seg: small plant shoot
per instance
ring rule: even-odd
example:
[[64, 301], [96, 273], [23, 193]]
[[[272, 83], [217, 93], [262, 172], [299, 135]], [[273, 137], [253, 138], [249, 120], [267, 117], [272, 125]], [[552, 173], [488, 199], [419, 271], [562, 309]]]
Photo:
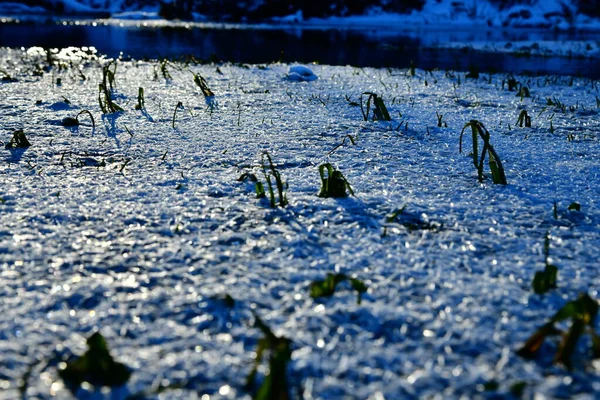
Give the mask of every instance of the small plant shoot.
[[[284, 189], [285, 185], [279, 172], [275, 168], [270, 155], [266, 150], [261, 157], [261, 164], [265, 179], [267, 183], [269, 193], [270, 207], [275, 208], [277, 207], [276, 198], [274, 192], [272, 179], [274, 179], [278, 194], [279, 201], [278, 202], [280, 207], [285, 207], [288, 203], [288, 201]], [[264, 187], [260, 192], [257, 184], [257, 197], [262, 197], [261, 194], [264, 193]], [[268, 163], [268, 166], [265, 162], [265, 158]]]
[[[462, 140], [464, 132], [467, 128], [471, 128], [472, 136], [473, 154], [472, 152], [474, 166], [477, 168], [479, 181], [483, 182], [485, 176], [483, 172], [486, 153], [488, 156], [488, 162], [492, 175], [492, 179], [495, 184], [507, 184], [503, 166], [499, 157], [490, 143], [490, 134], [482, 123], [476, 120], [471, 120], [462, 129], [459, 140], [459, 152], [462, 152]], [[478, 139], [480, 136], [483, 141], [483, 146], [479, 160], [478, 158], [479, 153], [478, 144]]]
[[145, 108], [144, 89], [143, 87], [139, 87], [138, 90], [137, 104], [135, 106], [135, 110], [144, 110]]
[[543, 294], [547, 292], [551, 289], [557, 288], [557, 283], [556, 285], [558, 269], [556, 266], [549, 263], [549, 259], [550, 237], [547, 231], [544, 243], [544, 247], [545, 267], [543, 271], [537, 271], [534, 276], [532, 283], [532, 287], [535, 293], [539, 294]]
[[244, 182], [248, 180], [255, 183], [259, 180], [258, 179], [255, 174], [247, 172], [240, 175], [240, 177], [236, 180], [239, 182]]
[[59, 364], [58, 374], [73, 393], [85, 382], [97, 387], [107, 386], [112, 387], [122, 386], [129, 380], [131, 373], [128, 367], [121, 363], [115, 361], [109, 352], [107, 344], [104, 338], [100, 333], [96, 332], [87, 339], [88, 351], [83, 355]]
[[[373, 107], [372, 120], [385, 121], [391, 121], [391, 118], [382, 98], [376, 94], [371, 92], [365, 92], [361, 94], [361, 99], [360, 103], [361, 109], [363, 115], [364, 121], [368, 121], [371, 105], [371, 103]], [[364, 101], [364, 97], [366, 97], [366, 102]]]
[[[575, 300], [569, 302], [565, 305], [545, 324], [534, 333], [516, 353], [525, 358], [533, 358], [541, 348], [545, 340], [549, 336], [560, 336], [561, 338], [556, 352], [554, 356], [554, 362], [562, 364], [570, 370], [573, 368], [571, 358], [581, 337], [586, 331], [590, 334], [592, 353], [593, 358], [600, 358], [600, 338], [595, 332], [594, 327], [596, 316], [598, 312], [598, 303], [587, 294], [582, 294]], [[562, 331], [554, 326], [558, 323], [563, 323], [568, 320], [572, 321], [568, 331]]]
[[113, 91], [115, 86], [116, 86], [115, 79], [117, 64], [116, 60], [113, 60], [102, 68], [103, 79], [102, 83], [105, 87], [110, 88], [111, 93]]
[[437, 127], [439, 128], [443, 128], [441, 127], [447, 128], [448, 126], [446, 122], [444, 121], [443, 120], [443, 115], [438, 113], [436, 110], [437, 123]]
[[521, 98], [522, 101], [524, 99], [522, 98], [527, 98], [531, 97], [529, 88], [525, 86], [521, 86], [516, 96]]
[[20, 129], [13, 132], [13, 135], [9, 142], [5, 146], [6, 149], [22, 149], [30, 147], [31, 145], [24, 132], [22, 129]]
[[264, 186], [262, 182], [258, 181], [257, 183], [256, 181], [255, 188], [256, 198], [260, 199], [261, 198], [266, 198], [266, 194]]
[[254, 183], [255, 185], [255, 191], [258, 199], [259, 198], [265, 198], [266, 196], [264, 185], [258, 179], [255, 174], [247, 172], [241, 175], [236, 181], [243, 182], [249, 181]]
[[345, 145], [346, 141], [348, 138], [352, 145], [356, 145], [356, 143], [358, 139], [358, 135], [356, 135], [356, 137], [351, 136], [353, 135], [348, 134], [343, 138], [341, 143], [337, 145], [331, 150], [327, 153], [328, 155], [329, 156], [335, 152], [336, 150]]
[[179, 109], [183, 109], [184, 107], [182, 102], [180, 100], [176, 105], [173, 113], [172, 124], [172, 128], [175, 129], [175, 124], [177, 112]]
[[558, 202], [555, 200], [553, 203], [553, 219], [558, 220], [566, 217], [568, 219], [576, 214], [581, 212], [581, 204], [577, 202], [572, 202], [568, 205], [566, 210], [562, 209], [562, 207], [559, 208]]
[[261, 330], [264, 336], [258, 342], [254, 365], [246, 380], [246, 386], [247, 390], [252, 390], [255, 386], [256, 374], [265, 354], [268, 353], [268, 372], [264, 379], [262, 385], [254, 392], [253, 400], [286, 400], [290, 398], [290, 392], [287, 381], [287, 367], [292, 355], [291, 340], [285, 337], [277, 337], [266, 324], [255, 314], [254, 317], [254, 326]]
[[204, 97], [208, 98], [210, 97], [214, 97], [214, 93], [212, 92], [208, 86], [207, 81], [200, 74], [196, 74], [192, 72], [192, 73], [194, 77], [194, 82], [201, 90], [204, 96]]
[[98, 102], [103, 114], [108, 114], [123, 111], [125, 110], [112, 100], [112, 93], [105, 84], [101, 83], [99, 86]]
[[164, 59], [162, 59], [159, 64], [159, 68], [162, 75], [166, 82], [172, 80], [172, 77], [167, 68], [168, 64], [168, 60]]
[[96, 130], [95, 129], [95, 120], [93, 116], [89, 110], [81, 110], [74, 118], [72, 117], [67, 117], [63, 118], [61, 122], [62, 126], [67, 127], [76, 127], [80, 125], [79, 117], [82, 115], [88, 115], [92, 123], [92, 129]]
[[115, 77], [117, 66], [116, 60], [113, 60], [102, 68], [102, 81], [99, 85], [98, 101], [103, 114], [116, 113], [114, 112], [125, 111], [119, 105], [114, 102], [113, 97], [113, 92], [116, 86]]
[[524, 127], [531, 128], [531, 118], [528, 114], [526, 110], [522, 110], [519, 115], [518, 118], [516, 125], [520, 127]]
[[347, 197], [349, 193], [354, 196], [354, 193], [349, 183], [340, 171], [335, 169], [331, 164], [327, 163], [318, 166], [322, 184], [321, 189], [318, 196], [326, 198], [331, 197], [338, 198]]
[[516, 91], [522, 85], [513, 77], [509, 77], [505, 82], [504, 80], [502, 86], [504, 89], [504, 84], [506, 83], [508, 91]]
[[357, 291], [357, 304], [360, 304], [362, 300], [362, 293], [367, 292], [367, 287], [362, 281], [355, 278], [348, 277], [347, 275], [339, 273], [335, 274], [328, 273], [324, 280], [315, 280], [310, 285], [310, 295], [312, 298], [329, 297], [334, 294], [338, 284], [344, 281], [349, 281], [352, 288]]

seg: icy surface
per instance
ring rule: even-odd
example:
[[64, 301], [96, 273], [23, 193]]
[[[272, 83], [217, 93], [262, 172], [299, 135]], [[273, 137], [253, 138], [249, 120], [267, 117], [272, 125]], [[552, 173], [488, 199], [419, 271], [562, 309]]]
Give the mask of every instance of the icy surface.
[[[161, 398], [250, 398], [244, 387], [261, 333], [251, 325], [255, 311], [276, 334], [291, 338], [294, 350], [288, 373], [292, 390], [308, 399], [359, 398], [442, 398], [507, 396], [512, 385], [524, 381], [526, 397], [600, 396], [600, 372], [585, 346], [577, 349], [574, 373], [550, 363], [556, 343], [550, 340], [537, 361], [523, 360], [514, 350], [568, 300], [585, 291], [598, 298], [600, 248], [598, 83], [578, 78], [514, 77], [532, 93], [523, 99], [505, 87], [507, 76], [481, 74], [480, 79], [467, 79], [464, 72], [379, 69], [309, 65], [319, 79], [309, 83], [286, 80], [290, 65], [201, 65], [165, 64], [171, 78], [166, 80], [158, 62], [118, 61], [115, 102], [126, 111], [102, 116], [98, 101], [98, 84], [102, 82], [101, 66], [107, 63], [91, 49], [59, 51], [54, 68], [44, 68], [48, 59], [41, 50], [1, 50], [0, 67], [18, 81], [0, 83], [2, 133], [0, 155], [0, 387], [3, 398], [20, 398], [19, 388], [26, 387], [26, 398], [69, 398], [56, 372], [56, 357], [84, 353], [85, 339], [96, 329], [105, 336], [116, 359], [134, 369], [129, 384], [113, 394], [117, 399], [164, 385], [181, 385]], [[508, 186], [480, 183], [469, 153], [458, 154], [460, 129], [472, 118], [484, 123], [507, 172]], [[236, 180], [247, 171], [264, 181], [260, 154], [267, 150], [287, 185], [288, 206], [271, 210], [266, 199], [256, 199], [253, 183]], [[359, 305], [354, 292], [344, 283], [331, 298], [311, 299], [308, 284], [332, 272], [341, 272], [365, 281], [369, 288]], [[344, 174], [357, 196], [343, 199], [319, 198], [319, 165], [329, 161]], [[543, 244], [547, 231], [551, 239], [550, 257], [559, 268], [558, 289], [541, 296], [531, 292], [532, 275], [544, 267]], [[381, 95], [393, 119], [389, 122], [364, 121], [358, 102], [363, 91]], [[23, 129], [32, 146], [26, 149], [4, 149], [16, 129]], [[216, 97], [208, 106], [191, 73], [203, 76]], [[85, 109], [93, 114], [96, 125], [83, 113], [78, 128], [62, 128], [61, 121]], [[532, 117], [532, 128], [515, 127], [521, 109]], [[145, 110], [136, 110], [138, 87], [145, 88]], [[405, 206], [404, 212], [391, 223], [388, 215]], [[581, 204], [581, 212], [566, 210], [573, 201]], [[484, 392], [490, 382], [498, 382], [498, 389]], [[236, 300], [228, 309], [225, 294]]]

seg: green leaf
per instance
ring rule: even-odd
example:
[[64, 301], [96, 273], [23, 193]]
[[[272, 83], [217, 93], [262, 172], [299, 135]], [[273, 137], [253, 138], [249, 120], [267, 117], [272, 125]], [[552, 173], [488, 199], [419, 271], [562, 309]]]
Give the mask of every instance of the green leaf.
[[[273, 184], [271, 178], [275, 178], [275, 184], [278, 192], [279, 202], [279, 206], [284, 207], [288, 204], [287, 196], [283, 190], [288, 187], [283, 181], [279, 172], [275, 167], [272, 161], [270, 154], [266, 151], [264, 151], [261, 157], [261, 161], [263, 173], [267, 182], [267, 186], [269, 191], [269, 199], [271, 208], [276, 208], [276, 200], [273, 188]], [[268, 162], [268, 167], [265, 163], [265, 157]]]
[[532, 287], [535, 293], [539, 294], [543, 294], [552, 289], [557, 288], [556, 284], [558, 268], [553, 265], [547, 265], [543, 271], [536, 272], [532, 283]]
[[[483, 172], [486, 153], [490, 159], [488, 161], [492, 175], [493, 182], [496, 184], [507, 184], [505, 173], [500, 158], [493, 148], [489, 141], [490, 134], [482, 123], [476, 120], [471, 120], [462, 128], [459, 139], [459, 152], [462, 152], [462, 142], [465, 130], [470, 127], [471, 127], [473, 151], [472, 153], [473, 163], [478, 172], [478, 178], [481, 183], [485, 177]], [[480, 137], [484, 141], [480, 157], [479, 155], [478, 144], [478, 137]]]
[[479, 169], [479, 165], [477, 157], [478, 153], [478, 134], [480, 129], [478, 125], [479, 125], [479, 122], [475, 120], [470, 121], [472, 133], [473, 159], [474, 166]]
[[587, 294], [581, 294], [577, 300], [571, 301], [566, 304], [552, 317], [551, 322], [559, 322], [570, 318], [583, 320], [587, 324], [592, 325], [598, 312], [598, 303]]
[[22, 129], [13, 132], [13, 136], [9, 142], [5, 146], [6, 149], [8, 149], [27, 148], [31, 146], [31, 144], [28, 140]]
[[137, 110], [141, 110], [145, 109], [144, 89], [143, 87], [139, 87], [138, 90], [137, 104], [136, 104], [134, 108]]
[[335, 274], [328, 273], [324, 280], [316, 280], [311, 283], [309, 288], [310, 290], [310, 295], [312, 298], [325, 297], [329, 297], [334, 294], [338, 284], [345, 280], [349, 280], [352, 289], [357, 291], [358, 293], [357, 303], [360, 304], [362, 299], [362, 293], [367, 292], [367, 286], [361, 280], [354, 278], [350, 278], [341, 273]]
[[200, 88], [202, 92], [205, 97], [213, 97], [214, 93], [210, 90], [207, 84], [207, 81], [199, 74], [193, 74], [194, 76], [194, 81], [196, 85]]
[[557, 330], [554, 326], [552, 322], [546, 324], [536, 331], [525, 343], [517, 352], [518, 355], [525, 358], [533, 358], [540, 348], [547, 336], [556, 335], [561, 333], [561, 331]]
[[579, 338], [584, 334], [587, 325], [591, 333], [592, 339], [592, 352], [594, 357], [600, 356], [600, 340], [595, 334], [593, 327], [599, 307], [598, 302], [590, 297], [588, 294], [582, 294], [575, 300], [567, 303], [543, 326], [530, 337], [521, 349], [516, 352], [521, 356], [530, 358], [534, 356], [541, 346], [545, 338], [550, 335], [563, 333], [554, 327], [554, 323], [571, 319], [571, 325], [567, 332], [563, 334], [554, 358], [555, 362], [564, 364], [570, 371], [572, 367], [571, 359]]
[[244, 181], [248, 180], [255, 183], [258, 182], [258, 179], [255, 174], [247, 172], [245, 173], [243, 173], [238, 179], [237, 177], [237, 181], [242, 182], [246, 182]]
[[95, 129], [95, 121], [93, 116], [89, 110], [83, 110], [79, 112], [76, 117], [75, 120], [77, 120], [77, 124], [79, 124], [79, 116], [84, 115], [88, 115], [91, 121], [92, 125], [92, 129]]
[[380, 97], [374, 96], [373, 98], [374, 108], [374, 112], [378, 120], [385, 121], [391, 121], [391, 118], [382, 98]]
[[264, 187], [264, 185], [260, 182], [257, 181], [255, 185], [255, 189], [257, 197], [258, 198], [264, 198], [266, 197], [266, 193]]
[[367, 291], [367, 287], [365, 283], [362, 281], [355, 278], [350, 278], [351, 287], [355, 290], [360, 293], [363, 293]]
[[549, 259], [550, 243], [550, 233], [547, 231], [545, 235], [544, 246], [544, 256], [547, 264], [548, 257]]
[[327, 297], [331, 296], [335, 293], [335, 289], [338, 283], [346, 279], [346, 276], [343, 274], [335, 274], [328, 273], [324, 280], [317, 280], [313, 281], [310, 285], [310, 296], [314, 298], [321, 297]]
[[[320, 197], [326, 198], [330, 197], [337, 198], [348, 197], [347, 189], [351, 195], [355, 195], [349, 183], [340, 171], [334, 169], [333, 165], [326, 163], [319, 166], [319, 171], [322, 183], [321, 189], [318, 195]], [[327, 171], [327, 178], [325, 175], [325, 171]]]
[[367, 287], [363, 282], [359, 280], [354, 278], [350, 278], [351, 287], [358, 292], [357, 297], [357, 304], [361, 304], [362, 300], [362, 293], [366, 292], [367, 291]]
[[396, 222], [397, 217], [405, 211], [406, 206], [405, 204], [402, 208], [394, 210], [394, 211], [387, 216], [386, 217], [386, 221], [387, 223], [391, 223]]
[[253, 398], [255, 400], [274, 400], [278, 398], [273, 395], [273, 374], [269, 372], [269, 373], [264, 379], [263, 383]]
[[525, 86], [521, 86], [521, 87], [517, 94], [516, 93], [516, 97], [520, 97], [522, 98], [527, 97], [527, 98], [531, 96], [530, 93], [529, 88]]
[[497, 154], [490, 144], [488, 150], [489, 161], [488, 161], [492, 175], [492, 179], [495, 184], [502, 184], [506, 186], [507, 182], [503, 166]]
[[269, 195], [270, 207], [272, 208], [276, 208], [276, 202], [272, 184], [271, 178], [265, 171], [265, 178], [267, 182], [268, 192], [269, 190]]
[[592, 344], [592, 350], [593, 358], [596, 359], [600, 358], [600, 336], [599, 336], [594, 332], [596, 331], [591, 330]]
[[571, 357], [576, 346], [577, 342], [584, 331], [585, 326], [585, 322], [581, 319], [575, 319], [572, 324], [569, 330], [564, 334], [560, 343], [556, 354], [554, 360], [556, 362], [562, 363], [564, 365], [570, 370], [572, 369]]
[[523, 381], [519, 381], [511, 385], [509, 389], [512, 395], [518, 398], [521, 398], [527, 385], [527, 383]]
[[273, 334], [270, 328], [255, 314], [255, 319], [254, 326], [260, 329], [264, 333], [264, 338], [260, 339], [257, 346], [255, 363], [246, 381], [246, 386], [249, 390], [254, 386], [254, 382], [258, 367], [265, 352], [269, 352], [269, 366], [268, 373], [265, 377], [262, 384], [253, 397], [254, 400], [285, 400], [289, 399], [289, 390], [287, 382], [287, 365], [291, 358], [292, 352], [291, 347], [292, 341], [285, 337], [279, 337]]
[[87, 339], [88, 351], [80, 357], [69, 361], [58, 371], [59, 375], [70, 389], [74, 392], [78, 389], [83, 382], [88, 382], [95, 386], [107, 386], [112, 387], [124, 385], [129, 380], [131, 373], [128, 367], [121, 363], [115, 362], [109, 352], [107, 344], [104, 338], [100, 333], [96, 332]]
[[[382, 98], [381, 98], [376, 94], [372, 92], [365, 92], [361, 94], [361, 101], [360, 105], [364, 120], [367, 121], [369, 116], [370, 106], [373, 102], [373, 120], [387, 121], [391, 121], [391, 118]], [[367, 96], [366, 105], [366, 111], [364, 110], [363, 105], [363, 96]]]

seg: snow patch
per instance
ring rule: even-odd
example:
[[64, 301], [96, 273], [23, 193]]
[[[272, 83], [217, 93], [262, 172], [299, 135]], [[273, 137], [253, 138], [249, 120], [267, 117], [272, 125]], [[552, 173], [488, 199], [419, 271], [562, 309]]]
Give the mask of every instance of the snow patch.
[[312, 70], [305, 66], [300, 65], [296, 65], [291, 67], [290, 68], [287, 75], [286, 74], [287, 79], [294, 81], [314, 81], [318, 79], [318, 77]]

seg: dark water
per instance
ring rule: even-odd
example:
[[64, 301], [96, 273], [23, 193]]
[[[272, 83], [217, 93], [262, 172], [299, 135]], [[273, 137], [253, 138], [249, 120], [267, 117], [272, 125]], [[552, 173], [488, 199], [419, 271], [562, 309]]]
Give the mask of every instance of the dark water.
[[600, 80], [600, 60], [563, 57], [519, 57], [509, 54], [474, 51], [468, 48], [449, 50], [434, 49], [437, 44], [460, 41], [466, 43], [485, 40], [517, 43], [524, 40], [598, 40], [598, 34], [559, 33], [548, 31], [404, 31], [397, 29], [378, 30], [368, 29], [330, 29], [270, 28], [246, 29], [238, 27], [202, 28], [168, 27], [147, 27], [81, 24], [27, 23], [0, 23], [0, 47], [40, 47], [95, 46], [100, 53], [113, 57], [122, 56], [140, 59], [192, 55], [198, 59], [216, 58], [220, 60], [247, 63], [265, 63], [279, 60], [283, 53], [283, 62], [317, 62], [324, 64], [408, 68], [412, 62], [419, 68], [428, 69], [432, 68], [466, 70], [473, 64], [482, 72], [494, 71], [501, 72], [544, 74], [578, 75]]

